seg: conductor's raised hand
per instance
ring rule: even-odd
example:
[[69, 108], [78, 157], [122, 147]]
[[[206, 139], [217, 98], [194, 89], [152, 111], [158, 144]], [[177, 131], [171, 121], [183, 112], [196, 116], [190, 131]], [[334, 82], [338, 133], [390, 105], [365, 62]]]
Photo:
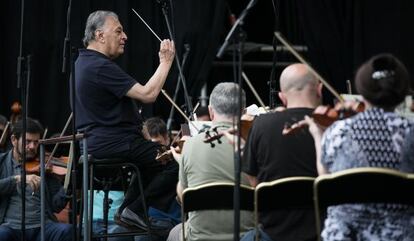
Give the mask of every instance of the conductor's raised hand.
[[175, 51], [175, 45], [173, 41], [166, 39], [164, 39], [160, 44], [160, 48], [159, 55], [160, 63], [165, 63], [170, 64], [174, 61]]

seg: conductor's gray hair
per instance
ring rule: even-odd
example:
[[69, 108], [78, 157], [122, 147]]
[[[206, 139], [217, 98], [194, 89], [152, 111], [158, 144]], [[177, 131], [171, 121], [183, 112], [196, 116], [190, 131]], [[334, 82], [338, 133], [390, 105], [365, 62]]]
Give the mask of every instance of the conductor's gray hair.
[[[238, 103], [240, 87], [236, 84], [231, 82], [222, 82], [215, 86], [210, 96], [210, 105], [218, 114], [223, 115], [230, 118], [235, 116], [239, 113], [240, 109], [239, 102]], [[242, 91], [241, 106], [242, 110], [245, 106], [246, 98], [244, 90], [240, 90]]]
[[87, 20], [84, 34], [83, 43], [85, 47], [87, 47], [91, 41], [95, 41], [95, 31], [102, 28], [106, 21], [107, 17], [112, 17], [118, 20], [118, 16], [114, 12], [101, 10], [99, 10], [90, 14]]

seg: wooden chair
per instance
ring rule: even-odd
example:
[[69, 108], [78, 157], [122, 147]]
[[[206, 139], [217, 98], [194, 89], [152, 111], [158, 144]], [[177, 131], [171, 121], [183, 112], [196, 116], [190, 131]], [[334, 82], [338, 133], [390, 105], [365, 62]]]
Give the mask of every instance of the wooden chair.
[[[185, 235], [185, 227], [186, 215], [188, 212], [206, 210], [233, 210], [233, 199], [234, 183], [217, 182], [213, 183], [210, 183], [191, 188], [186, 188], [183, 192], [181, 208], [182, 206], [182, 230], [183, 240], [186, 240]], [[240, 185], [240, 210], [253, 211], [254, 209], [254, 188], [244, 185]]]
[[326, 211], [327, 206], [344, 204], [369, 203], [390, 203], [414, 205], [414, 179], [414, 174], [404, 173], [393, 169], [368, 167], [362, 167], [341, 171], [334, 173], [320, 176], [315, 179], [314, 188], [314, 195], [316, 216], [317, 232], [319, 240], [321, 240], [321, 213]]
[[315, 178], [311, 177], [298, 176], [296, 177], [290, 177], [278, 179], [270, 182], [263, 182], [258, 185], [255, 190], [254, 200], [255, 216], [256, 240], [259, 240], [258, 223], [259, 212], [264, 212], [268, 211], [292, 209], [313, 209], [313, 185]]

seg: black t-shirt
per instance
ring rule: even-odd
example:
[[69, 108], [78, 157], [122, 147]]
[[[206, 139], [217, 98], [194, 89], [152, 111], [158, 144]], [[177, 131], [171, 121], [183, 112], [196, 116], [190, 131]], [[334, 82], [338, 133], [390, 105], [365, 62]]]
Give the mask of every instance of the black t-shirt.
[[[311, 115], [313, 110], [308, 108], [292, 108], [281, 112], [270, 113], [258, 116], [254, 121], [250, 130], [243, 156], [242, 171], [252, 176], [256, 176], [259, 182], [266, 182], [281, 178], [293, 176], [308, 176], [317, 177], [315, 148], [313, 139], [306, 128], [290, 135], [281, 135], [285, 124], [292, 124], [303, 119], [305, 115]], [[263, 226], [265, 232], [268, 233], [273, 240], [316, 240], [315, 218], [313, 210], [300, 210], [286, 211], [279, 211], [264, 213], [260, 213], [260, 222]]]
[[141, 124], [138, 109], [135, 102], [130, 98], [125, 95], [136, 82], [133, 78], [124, 72], [119, 66], [106, 56], [94, 50], [83, 49], [79, 51], [79, 56], [75, 63], [76, 95], [76, 126], [78, 130], [85, 131], [87, 135], [88, 151], [96, 157], [109, 157], [114, 154], [122, 152], [130, 148], [130, 143], [137, 138], [142, 138], [141, 132], [139, 128]]

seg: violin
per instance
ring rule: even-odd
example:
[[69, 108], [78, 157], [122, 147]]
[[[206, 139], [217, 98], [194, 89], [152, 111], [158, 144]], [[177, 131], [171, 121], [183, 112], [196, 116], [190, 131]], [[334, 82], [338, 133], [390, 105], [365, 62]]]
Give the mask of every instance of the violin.
[[[46, 159], [50, 161], [45, 162], [45, 169], [47, 174], [53, 174], [62, 177], [66, 175], [67, 171], [67, 165], [69, 158], [64, 156], [58, 158], [55, 157]], [[31, 174], [40, 175], [40, 159], [38, 158], [34, 158], [26, 161], [25, 164], [26, 173]], [[47, 152], [46, 157], [51, 156]]]
[[[316, 123], [324, 128], [328, 127], [336, 121], [342, 119], [350, 117], [365, 110], [365, 104], [362, 102], [358, 102], [348, 101], [346, 102], [338, 102], [334, 108], [327, 106], [318, 106], [313, 112], [311, 116]], [[286, 135], [294, 133], [299, 130], [307, 126], [307, 122], [304, 120], [295, 123], [291, 125], [286, 124], [282, 132], [283, 135]]]
[[[160, 162], [165, 163], [169, 161], [174, 159], [172, 152], [169, 148], [169, 146], [162, 146], [158, 151], [158, 153], [155, 159]], [[176, 142], [171, 145], [170, 146], [174, 147], [175, 151], [179, 154], [181, 153], [185, 140], [181, 139], [180, 140]]]
[[[224, 133], [217, 130], [218, 126], [215, 127], [208, 131], [207, 130], [205, 138], [203, 141], [206, 143], [214, 144], [212, 142], [216, 140], [219, 142], [217, 143], [221, 143], [221, 138], [224, 134]], [[241, 128], [241, 139], [242, 137], [245, 141], [246, 140], [251, 127], [252, 127], [253, 122], [254, 118], [250, 118], [252, 119], [242, 119], [240, 124]], [[231, 134], [235, 134], [237, 131], [237, 129], [232, 129], [228, 132]], [[214, 147], [214, 145], [211, 146]]]

